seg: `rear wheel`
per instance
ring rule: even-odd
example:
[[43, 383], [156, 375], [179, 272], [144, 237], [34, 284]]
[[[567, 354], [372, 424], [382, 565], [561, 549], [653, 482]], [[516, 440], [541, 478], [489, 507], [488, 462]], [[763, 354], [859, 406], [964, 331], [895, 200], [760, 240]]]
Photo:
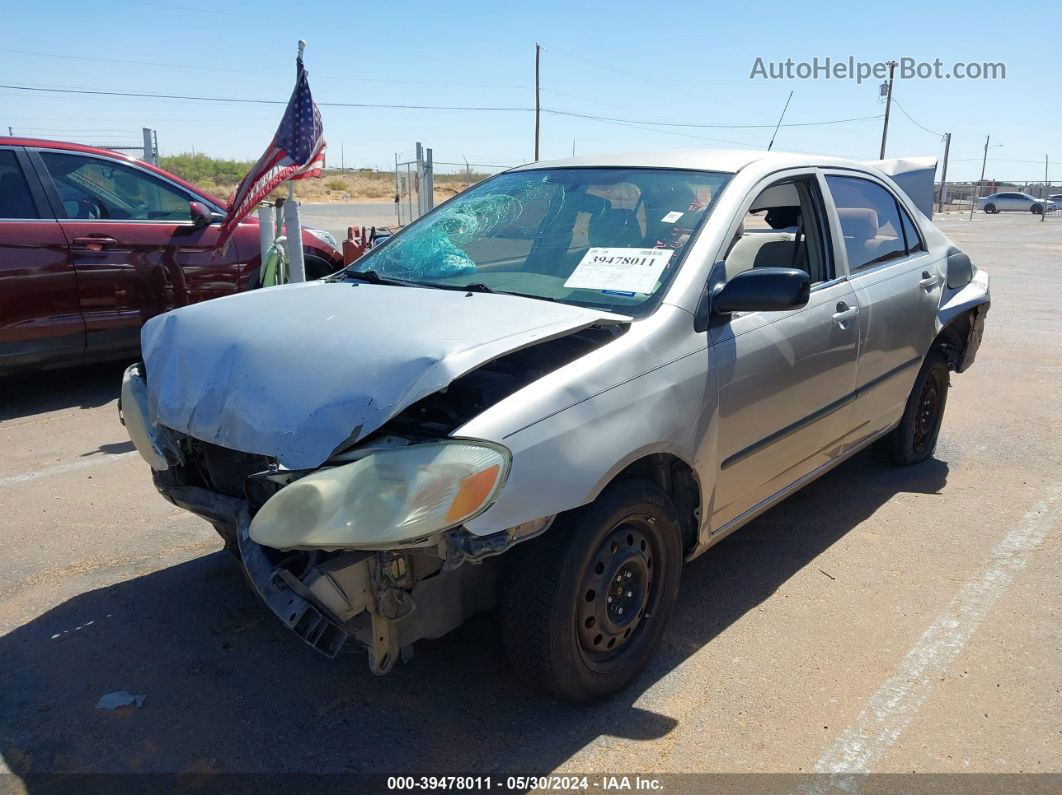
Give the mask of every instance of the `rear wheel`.
[[993, 203], [989, 203], [984, 206], [984, 212], [987, 214], [994, 214], [998, 211], [996, 205], [992, 204]]
[[908, 465], [922, 462], [931, 456], [935, 448], [944, 413], [949, 385], [949, 372], [946, 358], [940, 350], [932, 349], [927, 355], [910, 394], [900, 424], [891, 432], [874, 444], [874, 455], [880, 460], [901, 465]]
[[677, 595], [682, 559], [680, 530], [676, 512], [668, 496], [654, 484], [642, 479], [628, 479], [610, 486], [595, 502], [563, 518], [545, 536], [522, 545], [510, 553], [500, 607], [503, 637], [508, 657], [517, 673], [533, 685], [565, 700], [583, 702], [600, 700], [626, 687], [643, 669], [660, 640]]

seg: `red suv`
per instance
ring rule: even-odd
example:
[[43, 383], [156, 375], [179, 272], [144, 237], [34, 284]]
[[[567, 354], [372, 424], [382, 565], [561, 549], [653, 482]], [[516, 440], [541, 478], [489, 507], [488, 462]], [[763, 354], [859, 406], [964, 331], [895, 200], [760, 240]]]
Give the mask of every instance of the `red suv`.
[[[138, 352], [140, 327], [148, 318], [174, 308], [256, 287], [259, 275], [260, 255], [257, 218], [240, 223], [224, 253], [213, 250], [224, 215], [224, 203], [165, 171], [122, 154], [71, 143], [0, 137], [0, 373], [27, 367], [73, 364], [132, 355]], [[342, 257], [328, 233], [303, 229], [307, 278], [318, 278], [342, 267]]]

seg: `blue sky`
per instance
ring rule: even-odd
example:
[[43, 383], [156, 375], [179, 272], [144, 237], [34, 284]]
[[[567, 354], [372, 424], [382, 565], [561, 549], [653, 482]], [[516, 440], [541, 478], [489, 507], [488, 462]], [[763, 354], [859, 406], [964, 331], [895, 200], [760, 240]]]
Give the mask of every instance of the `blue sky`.
[[[796, 123], [881, 115], [877, 80], [750, 80], [754, 59], [808, 61], [815, 57], [877, 62], [906, 56], [921, 61], [1006, 63], [1006, 80], [897, 80], [894, 105], [887, 155], [942, 154], [939, 132], [953, 132], [949, 178], [977, 178], [985, 135], [993, 137], [987, 176], [1003, 179], [1042, 178], [1045, 153], [1052, 160], [1051, 177], [1062, 182], [1062, 112], [1057, 41], [1062, 5], [987, 3], [789, 3], [761, 0], [753, 4], [697, 2], [505, 2], [302, 3], [268, 0], [198, 3], [97, 0], [90, 15], [81, 3], [59, 0], [38, 4], [2, 0], [4, 32], [0, 45], [1, 83], [32, 86], [286, 100], [293, 83], [296, 40], [305, 37], [311, 86], [317, 101], [525, 108], [533, 105], [534, 43], [542, 43], [542, 103], [545, 108], [638, 121], [637, 126], [544, 114], [542, 158], [597, 151], [690, 146], [766, 146], [789, 91], [795, 91], [785, 122]], [[163, 155], [195, 149], [215, 156], [255, 158], [267, 144], [282, 112], [279, 106], [78, 96], [0, 89], [0, 124], [22, 134], [105, 143], [136, 139], [141, 126], [156, 127]], [[408, 155], [417, 139], [434, 148], [436, 161], [516, 164], [533, 156], [533, 116], [529, 111], [483, 112], [322, 107], [331, 165], [339, 165], [341, 144], [347, 165], [389, 167], [396, 151]], [[871, 159], [879, 152], [881, 119], [840, 124], [781, 128], [774, 148]], [[769, 125], [761, 128], [662, 128], [650, 122], [716, 125]]]

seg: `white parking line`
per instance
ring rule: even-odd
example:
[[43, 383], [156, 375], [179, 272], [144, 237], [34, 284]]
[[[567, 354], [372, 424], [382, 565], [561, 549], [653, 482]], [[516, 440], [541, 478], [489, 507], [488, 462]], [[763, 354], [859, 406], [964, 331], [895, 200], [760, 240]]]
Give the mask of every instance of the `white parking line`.
[[0, 488], [27, 482], [50, 476], [88, 468], [124, 459], [130, 456], [137, 455], [136, 450], [122, 453], [102, 455], [60, 465], [53, 467], [7, 477], [0, 478]]
[[1022, 520], [992, 551], [981, 574], [967, 582], [902, 661], [897, 672], [869, 699], [853, 725], [847, 728], [823, 754], [814, 767], [815, 772], [828, 777], [817, 782], [822, 791], [835, 788], [850, 790], [859, 784], [856, 780], [844, 779], [846, 775], [867, 773], [896, 741], [930, 693], [934, 682], [939, 680], [956, 658], [978, 626], [1007, 590], [1017, 573], [1025, 567], [1033, 551], [1041, 546], [1057, 518], [1053, 512], [1062, 492], [1062, 484], [1055, 484], [1046, 499], [1035, 504]]

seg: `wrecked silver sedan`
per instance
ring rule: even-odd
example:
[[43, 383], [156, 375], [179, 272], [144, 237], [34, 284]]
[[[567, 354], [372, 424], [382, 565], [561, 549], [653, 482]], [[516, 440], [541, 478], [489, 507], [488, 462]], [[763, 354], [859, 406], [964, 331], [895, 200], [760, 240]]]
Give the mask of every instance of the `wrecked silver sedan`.
[[258, 595], [291, 630], [328, 657], [351, 643], [366, 647], [371, 671], [385, 674], [419, 639], [440, 637], [480, 610], [497, 609], [512, 667], [531, 682], [562, 698], [589, 701], [616, 692], [634, 679], [658, 644], [676, 598], [681, 565], [813, 479], [869, 445], [887, 461], [912, 465], [933, 454], [952, 373], [971, 366], [989, 305], [989, 279], [931, 223], [932, 162], [896, 161], [875, 166], [823, 157], [750, 152], [688, 151], [531, 164], [489, 179], [436, 209], [339, 274], [320, 281], [266, 289], [183, 308], [147, 321], [142, 334], [143, 363], [126, 372], [121, 405], [128, 431], [166, 499], [209, 520], [239, 559]]

